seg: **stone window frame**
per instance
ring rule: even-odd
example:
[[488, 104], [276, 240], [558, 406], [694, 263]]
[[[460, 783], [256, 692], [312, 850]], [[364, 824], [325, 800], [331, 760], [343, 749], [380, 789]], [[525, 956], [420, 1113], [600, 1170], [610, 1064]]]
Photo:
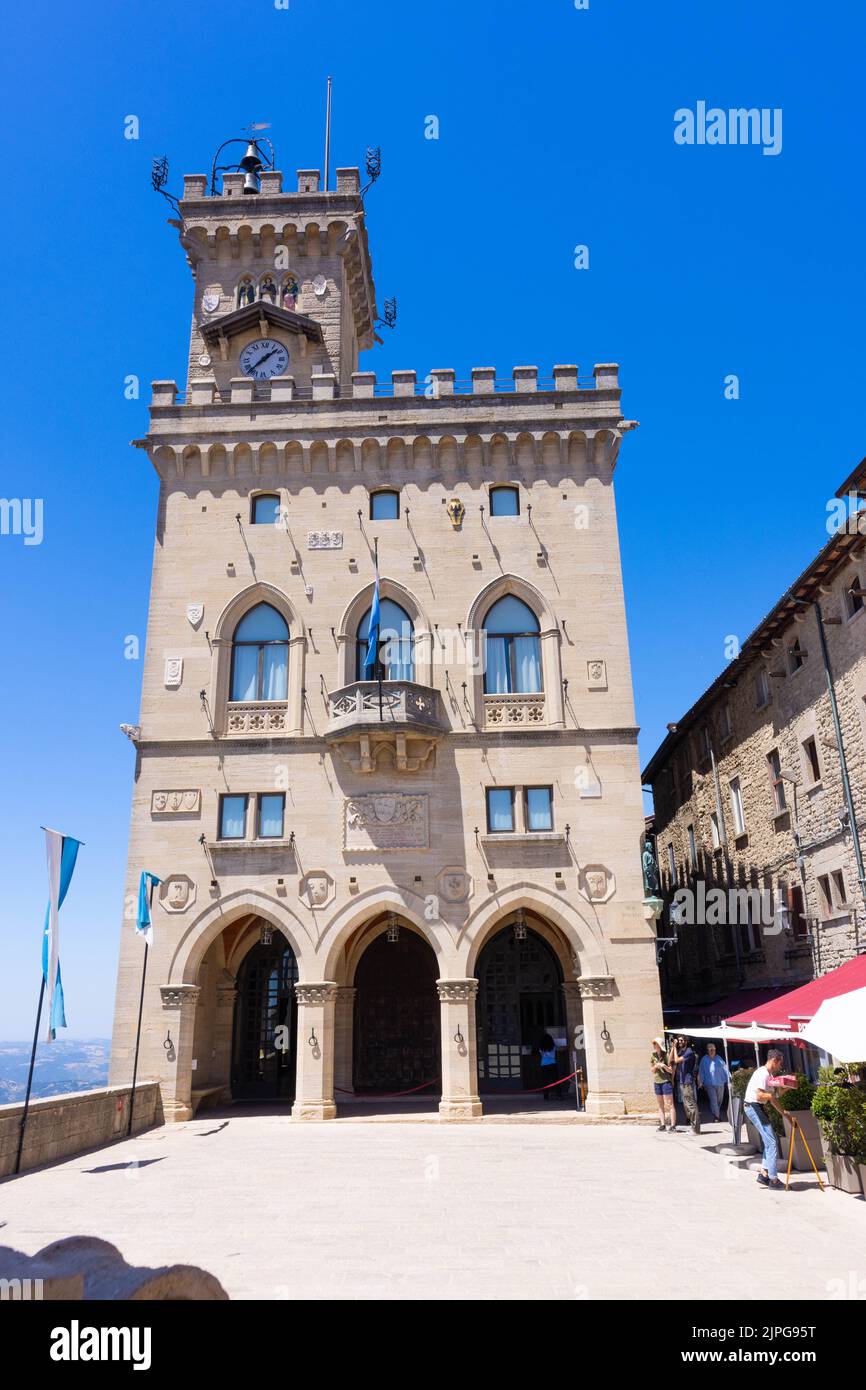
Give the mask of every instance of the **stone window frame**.
[[243, 617], [260, 603], [266, 603], [276, 609], [285, 620], [289, 628], [286, 715], [286, 734], [303, 733], [303, 695], [306, 646], [306, 629], [300, 614], [283, 591], [264, 581], [258, 581], [239, 592], [227, 603], [219, 617], [211, 643], [211, 714], [215, 735], [226, 735], [231, 704], [230, 686], [234, 632]]
[[[565, 727], [562, 675], [560, 626], [547, 601], [538, 589], [527, 580], [513, 573], [506, 573], [485, 584], [476, 594], [467, 613], [466, 622], [467, 661], [480, 650], [482, 624], [489, 609], [502, 597], [512, 595], [527, 604], [538, 620], [544, 708], [544, 721], [538, 728]], [[485, 728], [486, 714], [483, 671], [479, 669], [481, 663], [476, 659], [471, 662], [471, 707], [477, 727]]]
[[[748, 833], [745, 811], [745, 805], [743, 793], [743, 783], [742, 778], [738, 773], [727, 781], [731, 807], [734, 838], [739, 839]], [[735, 783], [737, 790], [735, 795], [734, 790]]]

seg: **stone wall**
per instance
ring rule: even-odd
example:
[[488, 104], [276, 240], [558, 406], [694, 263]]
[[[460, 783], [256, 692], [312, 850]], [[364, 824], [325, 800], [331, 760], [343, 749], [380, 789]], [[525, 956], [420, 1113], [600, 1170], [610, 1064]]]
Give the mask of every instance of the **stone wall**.
[[[21, 1172], [73, 1156], [125, 1137], [128, 1123], [131, 1088], [127, 1086], [110, 1086], [105, 1089], [34, 1099], [29, 1106], [21, 1166]], [[0, 1105], [0, 1179], [13, 1174], [24, 1105], [20, 1103]], [[162, 1123], [162, 1109], [158, 1081], [145, 1081], [136, 1086], [133, 1133], [139, 1133]]]

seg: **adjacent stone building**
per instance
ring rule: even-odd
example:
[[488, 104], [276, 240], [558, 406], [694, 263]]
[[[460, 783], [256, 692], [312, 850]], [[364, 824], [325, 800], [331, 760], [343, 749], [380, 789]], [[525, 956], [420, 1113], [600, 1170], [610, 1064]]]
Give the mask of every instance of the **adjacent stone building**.
[[539, 1085], [535, 1056], [545, 1031], [556, 1040], [561, 1076], [578, 1060], [588, 1083], [591, 1114], [646, 1109], [646, 1043], [661, 1021], [653, 932], [645, 914], [639, 858], [643, 821], [612, 476], [624, 432], [616, 365], [597, 365], [588, 383], [568, 364], [541, 380], [536, 366], [516, 366], [506, 382], [484, 366], [459, 383], [453, 370], [395, 371], [387, 384], [358, 369], [359, 351], [374, 346], [377, 311], [358, 170], [338, 169], [333, 190], [307, 169], [288, 192], [278, 171], [225, 173], [219, 192], [202, 176], [187, 176], [176, 226], [195, 281], [188, 382], [155, 381], [145, 451], [159, 477], [159, 502], [140, 722], [126, 728], [136, 752], [127, 890], [113, 1039], [112, 1082], [131, 1078], [144, 947], [131, 922], [142, 869], [158, 875], [138, 1075], [160, 1080], [167, 1117], [186, 1119], [203, 1096], [291, 1098], [296, 1119], [326, 1119], [355, 1094], [440, 1093], [443, 1119], [478, 1116], [484, 1095]]
[[789, 988], [842, 964], [866, 946], [863, 869], [858, 836], [866, 820], [866, 516], [855, 511], [866, 489], [866, 460], [836, 493], [839, 503], [830, 508], [830, 540], [740, 648], [740, 652], [671, 731], [642, 774], [653, 792], [656, 847], [667, 910], [659, 928], [662, 990], [665, 1003], [682, 1007], [712, 1001], [734, 990]]

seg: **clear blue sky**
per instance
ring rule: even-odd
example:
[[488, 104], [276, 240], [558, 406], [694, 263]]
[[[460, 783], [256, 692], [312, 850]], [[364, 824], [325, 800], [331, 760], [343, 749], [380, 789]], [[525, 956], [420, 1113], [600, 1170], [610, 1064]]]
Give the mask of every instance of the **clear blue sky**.
[[[205, 172], [217, 144], [253, 120], [269, 120], [283, 171], [321, 164], [325, 75], [334, 75], [332, 166], [362, 164], [367, 144], [382, 145], [384, 172], [367, 205], [379, 298], [398, 296], [399, 326], [363, 364], [378, 371], [495, 364], [507, 376], [514, 364], [621, 362], [625, 412], [642, 423], [621, 449], [617, 490], [643, 760], [723, 664], [725, 635], [745, 635], [823, 542], [826, 500], [866, 449], [863, 415], [864, 9], [849, 3], [592, 0], [586, 12], [566, 0], [454, 0], [398, 5], [395, 0], [292, 0], [286, 12], [268, 0], [62, 5], [54, 1], [7, 15], [3, 69], [7, 344], [2, 495], [44, 498], [44, 543], [0, 535], [5, 677], [0, 684], [2, 768], [0, 1039], [29, 1035], [39, 978], [39, 935], [46, 894], [41, 822], [86, 841], [62, 920], [62, 956], [71, 1036], [107, 1035], [111, 1018], [134, 752], [117, 727], [137, 719], [141, 664], [124, 660], [124, 637], [144, 637], [157, 483], [145, 457], [126, 445], [146, 430], [150, 379], [182, 376], [192, 285], [164, 204], [148, 187], [151, 157], [167, 153], [176, 190], [184, 172]], [[783, 152], [770, 158], [754, 147], [676, 146], [673, 112], [697, 104], [783, 108]], [[143, 381], [142, 401], [125, 401], [122, 381], [133, 372]], [[576, 244], [590, 246], [590, 270], [573, 269]], [[124, 140], [124, 117], [140, 117], [140, 141]], [[724, 400], [727, 374], [740, 376], [741, 399]], [[440, 140], [424, 139], [424, 118], [439, 117]]]

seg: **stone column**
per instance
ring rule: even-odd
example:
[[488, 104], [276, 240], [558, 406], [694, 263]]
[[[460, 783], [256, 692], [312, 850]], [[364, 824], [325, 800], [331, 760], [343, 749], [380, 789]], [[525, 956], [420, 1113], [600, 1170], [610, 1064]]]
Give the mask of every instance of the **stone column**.
[[237, 992], [237, 984], [235, 978], [225, 969], [216, 985], [216, 1011], [214, 1023], [212, 1077], [213, 1083], [224, 1086], [224, 1097], [227, 1101], [231, 1096], [231, 1083], [232, 1049], [234, 1026], [234, 1008]]
[[614, 998], [615, 982], [612, 976], [582, 976], [577, 981], [583, 1008], [588, 1090], [586, 1105], [587, 1114], [598, 1116], [620, 1115], [625, 1113], [626, 1105], [621, 1089], [616, 1089], [609, 1083], [619, 1075], [612, 1040], [602, 1036]]
[[160, 986], [166, 1033], [170, 1037], [171, 1047], [164, 1047], [160, 1079], [164, 1117], [167, 1123], [189, 1120], [193, 1114], [191, 1100], [195, 1013], [200, 987], [196, 985], [183, 984], [175, 986]]
[[[587, 1067], [585, 1033], [583, 1018], [583, 1003], [578, 980], [563, 981], [562, 988], [565, 1002], [566, 1030], [569, 1046], [568, 1064], [567, 1072], [574, 1069], [573, 1056], [576, 1052], [576, 1065], [581, 1069], [584, 1091], [587, 1084]], [[581, 1078], [575, 1077], [575, 1090]]]
[[328, 981], [319, 983], [297, 983], [295, 989], [298, 1006], [298, 1033], [295, 1101], [292, 1110], [292, 1120], [313, 1121], [336, 1118], [336, 1107], [334, 1101], [334, 1024], [335, 1006], [338, 987], [335, 982]]
[[354, 987], [338, 987], [336, 991], [334, 1037], [334, 1084], [340, 1093], [353, 1092], [353, 1058], [354, 1004], [357, 991]]
[[481, 1117], [482, 1108], [478, 1092], [477, 1076], [476, 1011], [475, 1004], [478, 987], [477, 978], [452, 980], [438, 979], [437, 986], [440, 1001], [442, 1093], [439, 1109], [440, 1119], [452, 1121]]

